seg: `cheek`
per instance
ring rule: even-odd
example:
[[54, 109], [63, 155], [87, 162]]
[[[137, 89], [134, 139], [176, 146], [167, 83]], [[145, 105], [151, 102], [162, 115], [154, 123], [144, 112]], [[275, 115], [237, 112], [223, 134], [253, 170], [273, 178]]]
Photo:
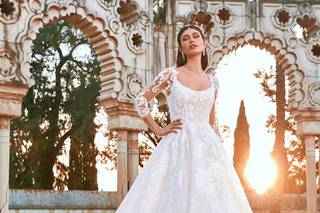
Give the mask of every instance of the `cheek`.
[[188, 42], [186, 41], [182, 41], [181, 44], [182, 50], [188, 50]]

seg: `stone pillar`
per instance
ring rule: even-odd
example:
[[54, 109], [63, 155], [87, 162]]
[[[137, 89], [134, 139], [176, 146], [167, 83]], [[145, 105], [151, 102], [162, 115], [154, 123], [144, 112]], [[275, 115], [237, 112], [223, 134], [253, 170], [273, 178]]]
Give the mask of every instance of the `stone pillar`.
[[26, 85], [15, 83], [0, 81], [0, 203], [1, 213], [8, 213], [9, 211], [8, 207], [9, 179], [9, 158], [10, 136], [10, 120], [17, 117], [21, 115], [21, 105], [22, 99], [26, 93], [28, 88]]
[[0, 212], [3, 213], [8, 213], [9, 211], [8, 207], [9, 199], [9, 161], [10, 129], [9, 131], [10, 125], [10, 121], [9, 117], [0, 117], [0, 175], [0, 208], [1, 208]]
[[128, 156], [127, 158], [128, 152], [128, 131], [126, 130], [118, 130], [117, 133], [118, 142], [117, 147], [117, 189], [116, 202], [116, 206], [118, 207], [128, 191]]
[[138, 133], [143, 130], [148, 130], [147, 126], [141, 118], [140, 118], [135, 110], [133, 103], [125, 102], [121, 102], [117, 100], [107, 99], [105, 100], [100, 100], [100, 104], [105, 108], [108, 115], [108, 128], [111, 130], [117, 130], [117, 136], [118, 141], [117, 150], [117, 185], [116, 206], [118, 207], [127, 193], [135, 178], [138, 174], [138, 153], [139, 155], [138, 146]]
[[315, 153], [315, 136], [305, 136], [305, 140], [304, 138], [305, 144], [306, 164], [306, 182], [307, 202], [307, 212], [313, 213], [317, 212], [317, 195], [316, 178], [316, 174]]
[[131, 131], [129, 135], [128, 148], [128, 178], [129, 188], [131, 187], [134, 181], [138, 174], [139, 162], [139, 156], [138, 137], [138, 132], [134, 131]]

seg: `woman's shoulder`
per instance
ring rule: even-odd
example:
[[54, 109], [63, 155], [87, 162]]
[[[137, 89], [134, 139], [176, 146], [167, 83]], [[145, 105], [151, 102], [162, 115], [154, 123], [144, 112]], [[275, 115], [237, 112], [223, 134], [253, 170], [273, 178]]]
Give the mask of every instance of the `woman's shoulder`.
[[158, 75], [158, 78], [160, 78], [164, 80], [165, 79], [169, 80], [170, 78], [171, 80], [174, 75], [176, 71], [176, 67], [174, 66], [170, 66], [172, 67], [169, 67], [162, 69]]
[[167, 67], [161, 70], [160, 73], [167, 74], [174, 73], [176, 71], [176, 67], [174, 64], [173, 66]]

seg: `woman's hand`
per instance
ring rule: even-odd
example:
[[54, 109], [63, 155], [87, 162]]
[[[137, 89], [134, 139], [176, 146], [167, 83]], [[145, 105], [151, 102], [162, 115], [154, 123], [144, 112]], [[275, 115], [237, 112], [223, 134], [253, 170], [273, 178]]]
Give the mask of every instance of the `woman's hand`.
[[162, 136], [164, 136], [170, 133], [177, 133], [182, 127], [182, 121], [181, 119], [177, 119], [173, 121], [166, 126], [160, 129], [157, 135]]

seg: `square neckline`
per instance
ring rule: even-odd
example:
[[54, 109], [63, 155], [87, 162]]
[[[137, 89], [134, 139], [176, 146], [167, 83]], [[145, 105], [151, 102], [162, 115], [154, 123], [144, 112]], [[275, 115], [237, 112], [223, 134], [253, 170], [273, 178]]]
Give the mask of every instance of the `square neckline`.
[[178, 74], [176, 67], [176, 66], [173, 67], [174, 69], [173, 75], [174, 73], [173, 80], [175, 81], [181, 86], [184, 88], [189, 90], [193, 92], [200, 93], [206, 92], [210, 90], [213, 87], [214, 83], [211, 76], [209, 74], [208, 76], [211, 83], [209, 87], [205, 89], [201, 90], [196, 90], [186, 86], [179, 81], [177, 77], [177, 72]]

